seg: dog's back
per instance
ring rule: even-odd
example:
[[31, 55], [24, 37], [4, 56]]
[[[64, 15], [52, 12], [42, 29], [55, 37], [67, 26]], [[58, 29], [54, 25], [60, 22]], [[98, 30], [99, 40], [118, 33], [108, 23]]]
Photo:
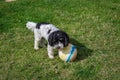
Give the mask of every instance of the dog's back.
[[32, 31], [34, 31], [34, 33], [40, 34], [42, 38], [43, 36], [46, 40], [50, 34], [51, 33], [60, 29], [57, 28], [53, 25], [46, 22], [37, 23], [33, 22], [27, 22], [26, 25], [26, 27]]

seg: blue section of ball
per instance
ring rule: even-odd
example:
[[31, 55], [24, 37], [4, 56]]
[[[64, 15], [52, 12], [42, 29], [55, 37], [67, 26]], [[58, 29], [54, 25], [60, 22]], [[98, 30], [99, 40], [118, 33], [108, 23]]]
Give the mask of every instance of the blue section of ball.
[[71, 59], [72, 55], [73, 55], [76, 48], [73, 44], [70, 50], [70, 53], [68, 54], [70, 54], [67, 59], [66, 62], [69, 62]]

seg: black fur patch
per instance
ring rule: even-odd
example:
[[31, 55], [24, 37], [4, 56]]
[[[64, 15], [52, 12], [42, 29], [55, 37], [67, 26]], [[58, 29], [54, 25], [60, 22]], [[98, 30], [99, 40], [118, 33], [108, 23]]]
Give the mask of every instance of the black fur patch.
[[46, 22], [40, 22], [42, 23], [37, 23], [36, 28], [39, 29], [40, 29], [40, 26], [43, 25], [50, 24]]
[[47, 33], [48, 35], [51, 31], [51, 28]]

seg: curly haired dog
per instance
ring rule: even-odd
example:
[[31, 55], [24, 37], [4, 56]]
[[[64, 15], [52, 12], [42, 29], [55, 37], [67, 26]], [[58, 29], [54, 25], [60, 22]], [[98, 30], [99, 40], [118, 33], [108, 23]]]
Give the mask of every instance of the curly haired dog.
[[[57, 28], [52, 24], [47, 23], [45, 22], [39, 23], [31, 22], [27, 22], [26, 25], [27, 28], [34, 32], [34, 49], [38, 50], [39, 48], [39, 42], [40, 42], [42, 38], [46, 39], [48, 43], [47, 49], [49, 58], [53, 59], [54, 57], [53, 49], [61, 49], [67, 46], [68, 46], [69, 42], [69, 36], [65, 32], [60, 30]], [[41, 42], [40, 44], [42, 44]]]

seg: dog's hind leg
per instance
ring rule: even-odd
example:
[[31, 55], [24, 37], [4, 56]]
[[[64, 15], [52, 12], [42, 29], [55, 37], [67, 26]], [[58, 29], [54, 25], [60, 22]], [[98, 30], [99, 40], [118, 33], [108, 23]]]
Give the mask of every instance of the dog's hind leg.
[[37, 50], [39, 49], [39, 45], [40, 39], [35, 39], [34, 42], [34, 49]]
[[34, 49], [36, 50], [40, 49], [39, 48], [40, 41], [42, 37], [41, 38], [41, 34], [38, 33], [36, 29], [34, 32]]

